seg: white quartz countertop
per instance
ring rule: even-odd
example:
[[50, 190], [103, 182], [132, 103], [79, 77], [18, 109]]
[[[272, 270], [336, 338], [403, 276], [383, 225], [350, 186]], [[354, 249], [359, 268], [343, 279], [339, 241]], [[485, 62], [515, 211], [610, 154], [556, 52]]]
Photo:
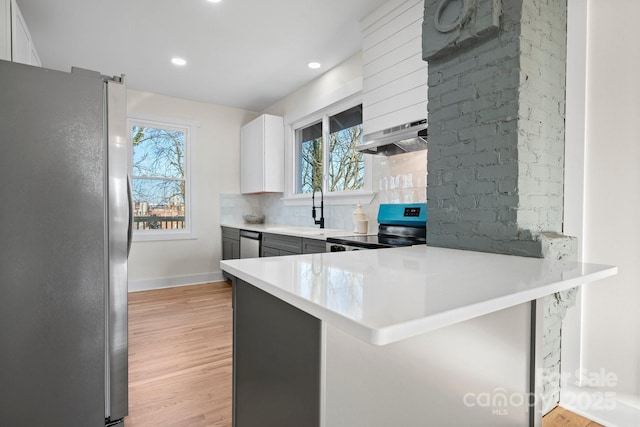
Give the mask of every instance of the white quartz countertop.
[[557, 292], [617, 274], [617, 268], [610, 266], [439, 248], [422, 245], [412, 247], [221, 261], [222, 269], [278, 298], [371, 344], [384, 345], [536, 299]]
[[321, 229], [317, 227], [290, 226], [278, 224], [251, 224], [240, 223], [236, 224], [221, 224], [222, 227], [236, 228], [237, 229], [284, 235], [321, 240], [326, 240], [327, 237], [350, 236], [355, 234], [353, 231], [337, 229]]

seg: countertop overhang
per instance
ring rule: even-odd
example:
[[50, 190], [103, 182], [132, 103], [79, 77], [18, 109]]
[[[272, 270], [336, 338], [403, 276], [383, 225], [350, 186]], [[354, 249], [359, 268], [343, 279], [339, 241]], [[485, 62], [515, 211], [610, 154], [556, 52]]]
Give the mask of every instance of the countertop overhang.
[[440, 248], [422, 245], [413, 247], [221, 261], [223, 270], [278, 298], [371, 344], [385, 345], [493, 312], [527, 302], [567, 289], [615, 275], [618, 269], [612, 266]]

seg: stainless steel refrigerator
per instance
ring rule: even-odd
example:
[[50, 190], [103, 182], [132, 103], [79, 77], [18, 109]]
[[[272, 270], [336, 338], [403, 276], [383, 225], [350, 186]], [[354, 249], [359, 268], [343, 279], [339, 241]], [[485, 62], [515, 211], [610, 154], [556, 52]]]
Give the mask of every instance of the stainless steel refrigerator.
[[127, 262], [131, 221], [127, 170], [126, 90], [122, 78], [102, 76], [98, 73], [75, 68], [69, 74], [0, 60], [0, 425], [16, 427], [64, 426], [87, 427], [122, 424], [128, 408], [127, 301]]

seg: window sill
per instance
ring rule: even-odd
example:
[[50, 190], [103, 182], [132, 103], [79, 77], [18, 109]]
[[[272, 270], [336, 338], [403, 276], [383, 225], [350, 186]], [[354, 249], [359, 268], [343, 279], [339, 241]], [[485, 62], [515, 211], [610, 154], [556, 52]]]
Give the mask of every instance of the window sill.
[[155, 232], [155, 231], [148, 230], [138, 232], [134, 231], [132, 238], [132, 242], [141, 242], [162, 241], [185, 240], [195, 240], [196, 238], [195, 233], [188, 231], [179, 231], [171, 232], [159, 231]]
[[[343, 194], [324, 194], [324, 201], [325, 205], [354, 205], [359, 202], [363, 205], [369, 205], [373, 200], [375, 196], [375, 193], [367, 191], [360, 192], [351, 192]], [[281, 200], [285, 206], [311, 206], [312, 198], [311, 194], [296, 194], [281, 198]], [[316, 204], [320, 203], [320, 197], [319, 193], [316, 193]]]

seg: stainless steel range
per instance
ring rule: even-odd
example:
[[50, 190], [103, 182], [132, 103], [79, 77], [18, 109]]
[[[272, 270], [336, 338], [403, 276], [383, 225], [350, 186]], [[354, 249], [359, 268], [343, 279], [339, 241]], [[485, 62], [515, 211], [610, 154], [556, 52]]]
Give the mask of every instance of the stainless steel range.
[[414, 203], [412, 204], [381, 204], [378, 211], [377, 222], [379, 223], [378, 234], [372, 235], [353, 235], [341, 237], [327, 237], [327, 251], [334, 252], [368, 249], [376, 249], [426, 244], [426, 231], [427, 215], [425, 203]]

